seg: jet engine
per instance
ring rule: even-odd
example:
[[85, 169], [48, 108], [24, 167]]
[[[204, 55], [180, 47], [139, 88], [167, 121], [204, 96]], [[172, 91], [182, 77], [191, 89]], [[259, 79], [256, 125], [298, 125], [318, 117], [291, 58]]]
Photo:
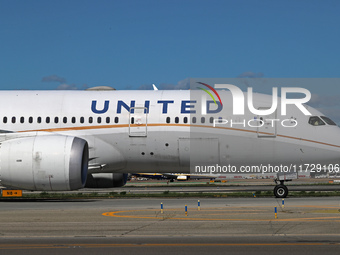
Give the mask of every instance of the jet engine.
[[87, 181], [85, 187], [88, 188], [106, 188], [121, 187], [125, 185], [127, 181], [128, 174], [118, 173], [96, 173], [92, 174], [88, 174]]
[[86, 182], [89, 156], [88, 145], [86, 141], [80, 138], [70, 136], [54, 135], [40, 135], [36, 136], [10, 139], [0, 143], [0, 176], [1, 184], [7, 187], [29, 190], [53, 191], [72, 190], [83, 188]]

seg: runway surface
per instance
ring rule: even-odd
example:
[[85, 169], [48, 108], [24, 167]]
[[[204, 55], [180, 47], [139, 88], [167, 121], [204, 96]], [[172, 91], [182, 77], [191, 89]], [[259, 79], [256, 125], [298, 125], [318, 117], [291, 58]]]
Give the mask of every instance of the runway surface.
[[[44, 254], [48, 253], [79, 254], [131, 253], [136, 252], [140, 254], [171, 254], [175, 253], [198, 254], [214, 253], [219, 254], [229, 252], [233, 254], [288, 254], [299, 254], [308, 252], [308, 254], [335, 253], [340, 252], [340, 198], [336, 197], [328, 198], [289, 198], [285, 199], [283, 208], [281, 199], [269, 198], [230, 198], [200, 199], [200, 210], [198, 210], [198, 199], [117, 199], [95, 200], [6, 200], [0, 202], [0, 254]], [[185, 204], [189, 210], [185, 215]], [[277, 210], [277, 218], [275, 218], [275, 206]], [[163, 214], [160, 208], [163, 202]]]

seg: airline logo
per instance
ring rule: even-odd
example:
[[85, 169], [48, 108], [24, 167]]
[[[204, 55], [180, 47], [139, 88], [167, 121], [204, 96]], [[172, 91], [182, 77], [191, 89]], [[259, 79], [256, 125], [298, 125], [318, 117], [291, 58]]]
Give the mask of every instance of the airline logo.
[[[219, 95], [215, 89], [209, 85], [205, 83], [200, 82], [196, 82], [198, 83], [205, 86], [211, 90], [217, 97], [222, 107], [222, 104], [223, 106], [221, 99]], [[213, 100], [216, 105], [217, 105], [217, 103], [213, 95], [206, 89], [199, 87], [197, 87], [197, 88], [202, 90], [206, 92], [206, 93], [210, 95], [210, 96]]]
[[[268, 109], [255, 109], [253, 102], [253, 92], [252, 87], [248, 87], [247, 94], [244, 94], [242, 90], [236, 86], [231, 84], [215, 84], [214, 88], [206, 83], [196, 82], [211, 90], [213, 94], [208, 90], [200, 87], [197, 88], [207, 93], [214, 101], [205, 100], [205, 102], [201, 102], [201, 107], [198, 106], [198, 101], [194, 99], [188, 100], [180, 100], [180, 114], [195, 114], [200, 107], [202, 115], [209, 114], [215, 114], [221, 112], [223, 106], [221, 98], [215, 89], [227, 89], [231, 92], [232, 98], [233, 115], [245, 115], [245, 105], [247, 105], [249, 111], [255, 115], [269, 115], [276, 111], [278, 107], [278, 88], [273, 86], [272, 101], [272, 106]], [[295, 105], [304, 115], [312, 115], [303, 104], [308, 102], [311, 98], [311, 94], [307, 89], [292, 87], [281, 87], [281, 115], [287, 115], [286, 111], [287, 105]], [[131, 100], [130, 102], [126, 102], [119, 100], [115, 102], [111, 102], [111, 100], [106, 100], [97, 104], [97, 100], [93, 100], [91, 106], [91, 111], [96, 114], [103, 114], [109, 111], [111, 107], [111, 103], [114, 103], [115, 111], [117, 114], [121, 114], [123, 109], [134, 114], [135, 100]], [[161, 106], [162, 114], [168, 114], [169, 108], [178, 107], [178, 101], [175, 105], [175, 100], [171, 99], [165, 100], [158, 100], [154, 103]], [[304, 94], [306, 97], [294, 99], [287, 98], [287, 93], [297, 93]], [[149, 113], [150, 100], [144, 100], [144, 114]], [[217, 107], [211, 107], [211, 104], [215, 104]], [[215, 98], [214, 95], [217, 96], [218, 102]]]

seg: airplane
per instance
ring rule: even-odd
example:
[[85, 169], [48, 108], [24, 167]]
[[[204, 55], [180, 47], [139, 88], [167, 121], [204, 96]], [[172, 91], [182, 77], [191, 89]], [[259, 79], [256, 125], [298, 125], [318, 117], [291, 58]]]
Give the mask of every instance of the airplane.
[[[228, 90], [219, 90], [220, 100], [211, 100], [204, 90], [185, 90], [121, 91], [0, 91], [0, 173], [1, 185], [10, 188], [46, 191], [63, 191], [80, 189], [84, 187], [97, 188], [119, 187], [125, 185], [128, 173], [140, 172], [209, 174], [213, 173], [226, 174], [245, 171], [261, 171], [265, 173], [279, 169], [273, 195], [277, 197], [286, 197], [289, 192], [285, 182], [295, 179], [298, 172], [307, 171], [318, 171], [325, 168], [338, 172], [340, 151], [340, 129], [333, 121], [317, 110], [307, 105], [302, 106], [311, 114], [307, 116], [301, 109], [302, 105], [287, 104], [286, 114], [282, 114], [281, 104], [269, 115], [254, 114], [250, 109], [245, 109], [244, 115], [233, 115], [233, 94]], [[256, 109], [268, 110], [272, 107], [273, 96], [254, 93], [252, 99]], [[244, 97], [249, 96], [249, 92], [243, 92]]]
[[182, 181], [186, 181], [190, 179], [212, 179], [219, 178], [222, 176], [220, 175], [213, 174], [209, 175], [200, 174], [180, 173], [133, 173], [132, 175], [136, 176], [137, 177], [142, 177], [152, 179], [169, 179], [171, 183], [172, 182], [175, 180]]

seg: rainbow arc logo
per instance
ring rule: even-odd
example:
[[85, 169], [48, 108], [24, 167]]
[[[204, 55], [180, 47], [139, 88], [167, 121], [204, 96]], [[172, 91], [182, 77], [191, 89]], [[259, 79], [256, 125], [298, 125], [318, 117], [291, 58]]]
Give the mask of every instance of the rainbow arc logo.
[[[211, 86], [205, 83], [200, 82], [196, 82], [198, 83], [205, 86], [211, 90], [217, 97], [222, 107], [222, 105], [223, 105], [220, 97], [216, 90]], [[197, 87], [197, 88], [202, 90], [206, 92], [206, 93], [210, 95], [210, 96], [213, 100], [216, 105], [217, 105], [217, 103], [213, 95], [209, 90], [199, 87]]]

